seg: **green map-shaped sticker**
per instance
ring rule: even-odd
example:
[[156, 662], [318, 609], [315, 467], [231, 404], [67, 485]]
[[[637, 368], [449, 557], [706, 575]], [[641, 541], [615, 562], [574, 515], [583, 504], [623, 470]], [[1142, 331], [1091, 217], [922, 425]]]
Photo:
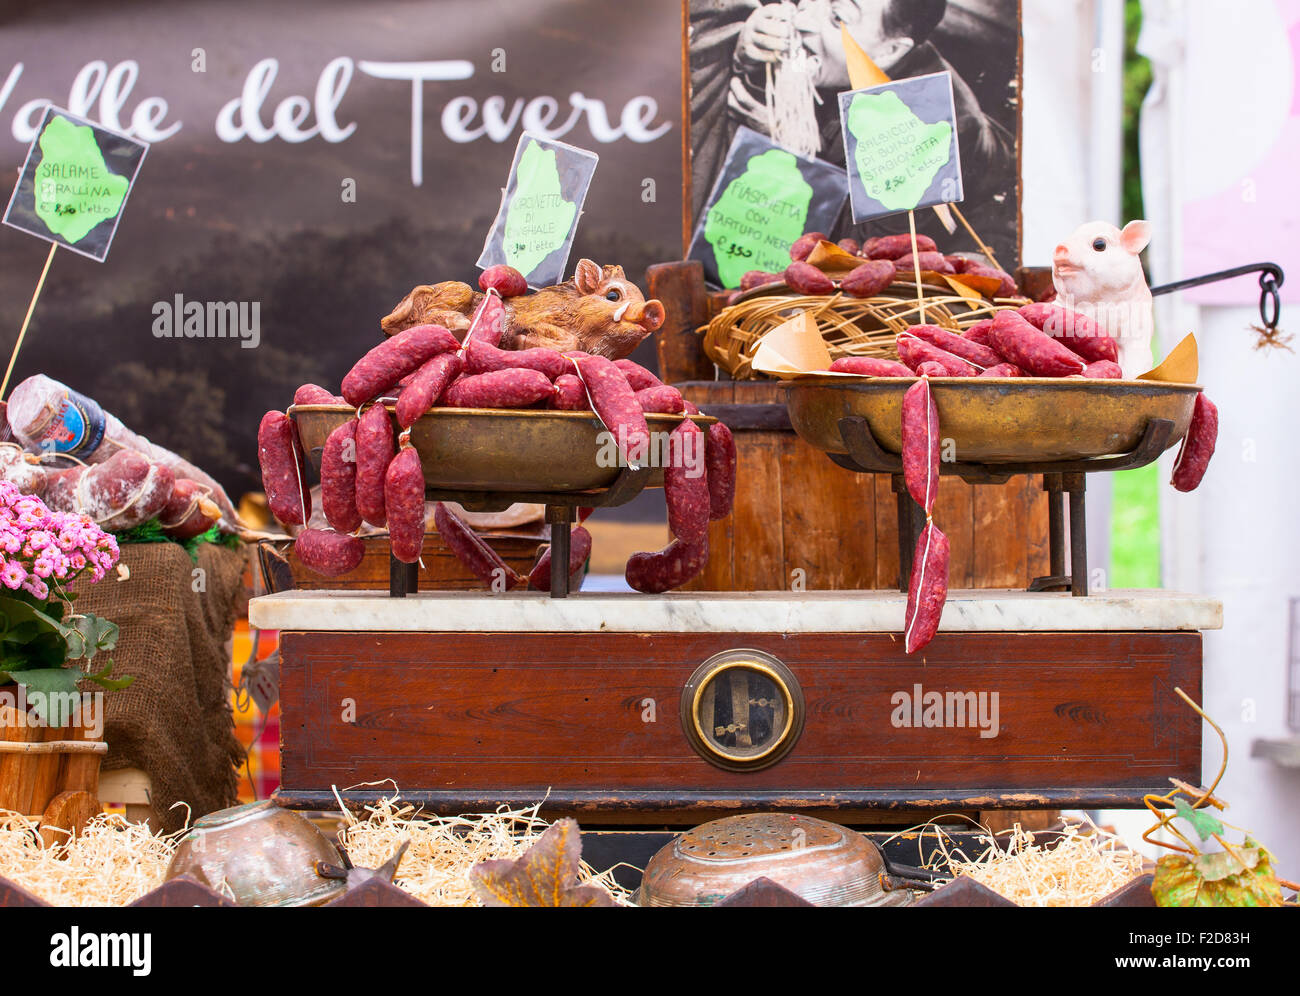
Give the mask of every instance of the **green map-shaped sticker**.
[[544, 149], [531, 140], [522, 152], [516, 174], [516, 187], [507, 209], [503, 238], [503, 247], [507, 262], [527, 277], [537, 267], [553, 252], [565, 244], [577, 213], [577, 205], [562, 196], [556, 151]]
[[938, 173], [950, 160], [952, 128], [947, 120], [925, 125], [893, 90], [871, 94], [859, 94], [853, 97], [846, 116], [846, 126], [855, 139], [855, 161], [860, 179], [867, 194], [891, 212], [915, 209]]
[[772, 149], [749, 159], [744, 172], [729, 183], [707, 215], [704, 232], [705, 241], [712, 247], [722, 286], [731, 288], [739, 286], [743, 274], [751, 269], [781, 273], [789, 264], [789, 247], [804, 231], [813, 189], [802, 175], [794, 154], [778, 149]]
[[75, 124], [55, 114], [39, 138], [42, 159], [35, 172], [34, 211], [50, 231], [74, 245], [102, 222], [114, 218], [122, 208], [129, 186], [128, 179], [113, 173], [108, 169], [91, 127]]

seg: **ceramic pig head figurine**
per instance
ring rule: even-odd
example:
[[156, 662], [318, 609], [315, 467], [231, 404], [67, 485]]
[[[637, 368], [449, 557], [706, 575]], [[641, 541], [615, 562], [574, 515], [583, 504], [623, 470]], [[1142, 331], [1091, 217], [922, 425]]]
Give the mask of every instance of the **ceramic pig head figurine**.
[[1150, 343], [1153, 327], [1152, 300], [1139, 255], [1149, 242], [1149, 224], [1143, 220], [1133, 220], [1120, 229], [1106, 222], [1091, 222], [1080, 226], [1067, 239], [1056, 246], [1053, 256], [1053, 282], [1058, 294], [1058, 303], [1090, 318], [1117, 340], [1120, 365], [1126, 378], [1133, 378], [1152, 366]]

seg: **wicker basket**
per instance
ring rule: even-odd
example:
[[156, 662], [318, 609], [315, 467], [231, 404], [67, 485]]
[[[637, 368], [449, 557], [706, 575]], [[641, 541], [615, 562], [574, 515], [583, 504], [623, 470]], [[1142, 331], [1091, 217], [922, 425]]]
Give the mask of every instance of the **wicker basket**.
[[[833, 359], [848, 355], [897, 359], [895, 335], [921, 321], [915, 282], [895, 282], [884, 295], [862, 299], [839, 294], [815, 296], [791, 294], [785, 284], [769, 284], [746, 293], [736, 303], [721, 310], [703, 329], [703, 350], [710, 359], [737, 380], [758, 379], [762, 376], [752, 370], [750, 361], [759, 341], [766, 333], [801, 312], [812, 311]], [[959, 332], [1005, 308], [1016, 308], [1028, 302], [1026, 298], [975, 299], [923, 283], [925, 322]]]

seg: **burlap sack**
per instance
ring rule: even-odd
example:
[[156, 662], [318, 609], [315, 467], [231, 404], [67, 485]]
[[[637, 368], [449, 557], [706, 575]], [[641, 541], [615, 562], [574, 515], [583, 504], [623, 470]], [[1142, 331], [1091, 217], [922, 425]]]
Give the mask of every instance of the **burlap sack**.
[[237, 803], [238, 768], [245, 754], [235, 736], [229, 686], [229, 647], [241, 594], [247, 552], [205, 543], [199, 548], [197, 565], [176, 543], [123, 544], [120, 562], [130, 568], [129, 580], [110, 572], [99, 584], [83, 586], [75, 603], [77, 611], [93, 613], [118, 623], [121, 633], [114, 656], [113, 677], [134, 676], [132, 686], [105, 695], [105, 739], [110, 747], [103, 764], [105, 770], [136, 767], [148, 773], [152, 784], [152, 807], [163, 830], [172, 831], [185, 824], [185, 807], [170, 808], [178, 801], [190, 804], [193, 818]]

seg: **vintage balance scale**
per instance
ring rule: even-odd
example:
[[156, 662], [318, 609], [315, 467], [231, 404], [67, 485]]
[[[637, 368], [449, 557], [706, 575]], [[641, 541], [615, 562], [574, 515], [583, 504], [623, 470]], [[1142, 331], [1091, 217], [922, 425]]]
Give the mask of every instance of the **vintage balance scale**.
[[[574, 507], [618, 505], [662, 481], [657, 470], [598, 467], [594, 457], [600, 424], [590, 413], [432, 411], [417, 424], [411, 440], [423, 456], [430, 497], [491, 511], [521, 500], [545, 504], [554, 542], [552, 593], [417, 592], [414, 570], [393, 562], [389, 592], [288, 591], [252, 600], [250, 624], [281, 633], [281, 804], [317, 810], [369, 802], [399, 790], [403, 800], [440, 813], [474, 812], [544, 801], [543, 813], [575, 815], [585, 826], [683, 826], [742, 811], [795, 811], [862, 826], [955, 812], [1139, 806], [1144, 793], [1167, 791], [1170, 776], [1197, 785], [1201, 770], [1201, 720], [1175, 696], [1174, 687], [1200, 698], [1203, 630], [1221, 626], [1221, 604], [1210, 598], [1159, 591], [1088, 593], [1083, 570], [1066, 575], [1063, 493], [1069, 493], [1073, 563], [1085, 563], [1081, 500], [1085, 473], [1149, 464], [1184, 433], [1197, 389], [1190, 385], [1022, 381], [1012, 384], [934, 382], [941, 420], [969, 461], [944, 466], [944, 472], [991, 483], [1014, 473], [1043, 473], [1049, 495], [1052, 574], [1033, 591], [951, 591], [939, 635], [922, 651], [908, 658], [901, 641], [906, 594], [897, 591], [681, 592], [664, 595], [569, 593], [563, 574]], [[853, 471], [897, 475], [897, 384], [809, 381], [791, 387], [788, 412], [799, 435]], [[306, 449], [316, 455], [330, 430], [353, 412], [333, 405], [291, 408]], [[1088, 433], [1081, 392], [1109, 406], [1106, 430]], [[916, 512], [898, 486], [901, 553]], [[1007, 446], [1006, 421], [1037, 428]], [[651, 429], [670, 429], [679, 416], [651, 416]], [[982, 431], [995, 441], [983, 451], [975, 444]]]

